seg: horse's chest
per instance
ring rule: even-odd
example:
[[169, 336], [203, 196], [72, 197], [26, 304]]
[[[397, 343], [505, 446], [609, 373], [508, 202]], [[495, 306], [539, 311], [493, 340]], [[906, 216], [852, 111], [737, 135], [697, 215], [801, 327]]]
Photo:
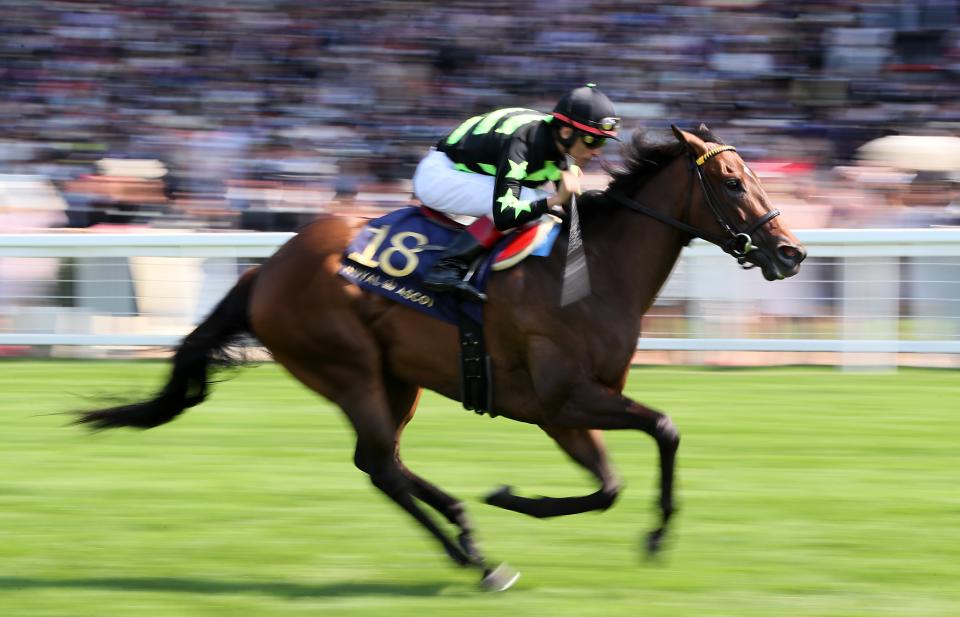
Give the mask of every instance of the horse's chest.
[[624, 371], [630, 364], [636, 349], [636, 337], [631, 338], [628, 333], [619, 333], [599, 331], [586, 338], [587, 350], [586, 358], [589, 358], [590, 371], [598, 381], [611, 386], [620, 382]]
[[602, 383], [611, 387], [615, 387], [621, 382], [624, 372], [631, 362], [633, 355], [633, 350], [631, 350], [614, 353], [609, 353], [598, 359], [594, 369], [595, 378]]

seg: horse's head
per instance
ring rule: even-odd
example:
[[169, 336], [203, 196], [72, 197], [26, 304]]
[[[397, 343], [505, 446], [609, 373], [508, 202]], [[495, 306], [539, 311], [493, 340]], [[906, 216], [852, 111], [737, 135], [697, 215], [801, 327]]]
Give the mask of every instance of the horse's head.
[[[693, 134], [672, 126], [676, 138], [686, 145], [690, 155], [694, 186], [693, 190], [701, 192], [703, 207], [694, 209], [689, 213], [691, 225], [704, 232], [704, 237], [713, 240], [742, 264], [747, 263], [760, 267], [766, 280], [783, 279], [797, 274], [806, 254], [806, 250], [779, 217], [779, 211], [772, 208], [758, 178], [731, 146], [705, 141]], [[707, 127], [700, 125], [701, 133], [708, 133]]]

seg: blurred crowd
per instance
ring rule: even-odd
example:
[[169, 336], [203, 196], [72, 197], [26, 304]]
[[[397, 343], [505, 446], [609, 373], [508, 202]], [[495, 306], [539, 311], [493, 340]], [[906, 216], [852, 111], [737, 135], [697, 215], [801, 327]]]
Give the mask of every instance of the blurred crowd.
[[[428, 147], [465, 117], [496, 107], [523, 106], [547, 111], [564, 91], [594, 81], [616, 102], [627, 130], [661, 130], [671, 123], [690, 126], [705, 122], [757, 167], [780, 208], [794, 208], [793, 227], [958, 224], [960, 146], [902, 160], [860, 160], [860, 146], [891, 134], [960, 137], [960, 0], [690, 0], [666, 3], [646, 0], [399, 1], [349, 0], [339, 3], [274, 0], [169, 0], [57, 1], [0, 0], [0, 226], [5, 230], [42, 226], [86, 227], [115, 224], [172, 227], [291, 230], [321, 211], [364, 212], [407, 204], [413, 167]], [[616, 164], [615, 147], [607, 147], [609, 160]]]

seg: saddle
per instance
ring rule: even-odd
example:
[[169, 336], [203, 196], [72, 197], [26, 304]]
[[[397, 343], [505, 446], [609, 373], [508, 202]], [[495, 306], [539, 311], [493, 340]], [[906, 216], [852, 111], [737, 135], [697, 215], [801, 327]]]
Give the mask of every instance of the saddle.
[[[461, 353], [461, 399], [464, 407], [482, 413], [492, 409], [492, 384], [489, 378], [489, 357], [486, 353], [483, 332], [483, 305], [464, 301], [451, 295], [430, 292], [422, 287], [423, 277], [464, 225], [437, 211], [424, 206], [399, 209], [369, 222], [353, 239], [343, 254], [338, 274], [362, 288], [457, 326], [460, 331]], [[559, 219], [546, 215], [501, 239], [488, 254], [472, 266], [468, 279], [479, 290], [484, 291], [492, 272], [505, 270], [515, 266], [528, 257], [548, 255], [560, 231]]]
[[[413, 206], [399, 209], [371, 221], [356, 234], [343, 255], [339, 275], [365, 289], [457, 326], [463, 312], [482, 323], [482, 305], [464, 302], [450, 295], [431, 293], [421, 286], [426, 273], [439, 258], [443, 250], [464, 226], [443, 214], [429, 208]], [[485, 289], [491, 273], [514, 267], [528, 257], [548, 255], [560, 231], [560, 225], [555, 217], [547, 215], [504, 237], [471, 269], [470, 282], [481, 291]]]

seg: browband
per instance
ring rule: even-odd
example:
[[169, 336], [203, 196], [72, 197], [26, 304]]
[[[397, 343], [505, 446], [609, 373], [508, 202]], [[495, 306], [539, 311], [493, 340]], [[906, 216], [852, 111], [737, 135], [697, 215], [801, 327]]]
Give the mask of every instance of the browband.
[[722, 152], [727, 151], [736, 151], [735, 147], [731, 145], [723, 145], [715, 148], [709, 151], [695, 160], [696, 166], [701, 166], [705, 161], [714, 156]]

